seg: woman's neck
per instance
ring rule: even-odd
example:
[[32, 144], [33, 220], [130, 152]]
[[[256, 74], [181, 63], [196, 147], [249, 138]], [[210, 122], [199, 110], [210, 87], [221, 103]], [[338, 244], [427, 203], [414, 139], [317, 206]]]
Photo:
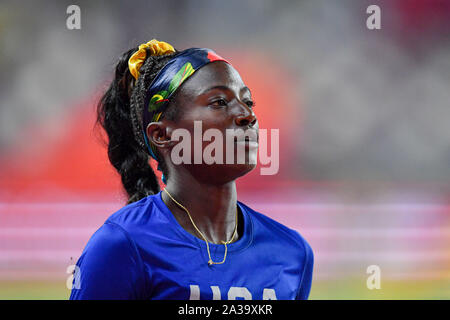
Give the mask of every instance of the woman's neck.
[[[169, 179], [166, 189], [174, 199], [186, 208], [189, 212], [196, 226], [203, 234], [210, 243], [219, 243], [230, 240], [233, 234], [236, 223], [237, 196], [235, 180], [230, 182], [218, 185], [202, 183], [190, 176], [184, 177], [174, 177]], [[180, 225], [186, 230], [197, 237], [202, 238], [195, 229], [186, 212], [180, 207], [163, 191], [162, 198]], [[235, 236], [232, 242], [236, 241], [240, 236]]]

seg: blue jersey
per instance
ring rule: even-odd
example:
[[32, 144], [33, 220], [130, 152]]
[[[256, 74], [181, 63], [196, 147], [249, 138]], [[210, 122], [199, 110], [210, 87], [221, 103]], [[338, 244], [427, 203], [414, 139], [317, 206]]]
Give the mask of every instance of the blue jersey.
[[[239, 201], [237, 203], [243, 215], [244, 223], [243, 234], [236, 242], [229, 244], [225, 264], [208, 265], [208, 254], [205, 242], [189, 233], [179, 224], [162, 199], [160, 192], [128, 205], [111, 215], [99, 229], [91, 237], [77, 263], [70, 299], [137, 299], [216, 300], [251, 299], [258, 300], [281, 299], [288, 300], [308, 298], [311, 286], [314, 259], [312, 249], [299, 233], [250, 208]], [[224, 256], [225, 245], [209, 243], [212, 261], [221, 262]]]

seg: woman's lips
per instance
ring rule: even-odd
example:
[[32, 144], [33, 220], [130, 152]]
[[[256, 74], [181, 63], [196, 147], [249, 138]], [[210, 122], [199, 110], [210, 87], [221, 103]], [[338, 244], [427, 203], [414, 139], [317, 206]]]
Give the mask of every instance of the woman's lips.
[[245, 139], [236, 139], [235, 142], [236, 144], [240, 145], [244, 144], [247, 147], [258, 147], [258, 141], [250, 138], [249, 137], [245, 137]]
[[238, 134], [234, 136], [234, 141], [237, 146], [239, 146], [243, 145], [246, 150], [249, 149], [254, 149], [258, 148], [259, 142], [258, 144], [259, 137], [258, 132], [254, 130], [248, 130], [244, 132], [239, 132]]
[[234, 137], [234, 141], [237, 142], [243, 142], [247, 141], [250, 142], [254, 142], [258, 143], [259, 137], [257, 133], [253, 133], [255, 134], [248, 134], [236, 136]]

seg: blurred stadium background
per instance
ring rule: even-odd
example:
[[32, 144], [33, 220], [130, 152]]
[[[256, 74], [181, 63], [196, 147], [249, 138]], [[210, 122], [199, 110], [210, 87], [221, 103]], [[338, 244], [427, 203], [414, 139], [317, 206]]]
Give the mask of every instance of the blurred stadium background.
[[[274, 176], [259, 176], [259, 168], [238, 182], [239, 200], [297, 230], [309, 241], [315, 252], [315, 274], [310, 299], [450, 299], [450, 1], [424, 0], [396, 1], [167, 1], [76, 1], [81, 9], [81, 30], [68, 30], [66, 9], [72, 1], [3, 1], [0, 5], [0, 257], [0, 299], [67, 299], [70, 293], [66, 286], [67, 268], [77, 260], [90, 236], [109, 215], [124, 205], [125, 199], [117, 176], [110, 166], [99, 134], [93, 128], [95, 102], [110, 79], [116, 58], [125, 50], [154, 38], [167, 41], [179, 49], [196, 46], [212, 48], [231, 60], [253, 92], [261, 128], [280, 128], [280, 172]], [[368, 30], [366, 9], [371, 3], [381, 6], [381, 30]], [[381, 270], [381, 289], [369, 290], [366, 286], [368, 265], [378, 265]]]

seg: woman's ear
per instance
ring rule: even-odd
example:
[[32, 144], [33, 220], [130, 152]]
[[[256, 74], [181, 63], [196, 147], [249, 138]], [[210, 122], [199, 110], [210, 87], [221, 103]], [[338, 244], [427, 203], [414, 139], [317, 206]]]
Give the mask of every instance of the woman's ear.
[[146, 131], [149, 143], [153, 143], [156, 147], [161, 148], [167, 148], [173, 145], [175, 143], [171, 139], [171, 131], [166, 122], [160, 121], [158, 122], [151, 122], [147, 127]]

